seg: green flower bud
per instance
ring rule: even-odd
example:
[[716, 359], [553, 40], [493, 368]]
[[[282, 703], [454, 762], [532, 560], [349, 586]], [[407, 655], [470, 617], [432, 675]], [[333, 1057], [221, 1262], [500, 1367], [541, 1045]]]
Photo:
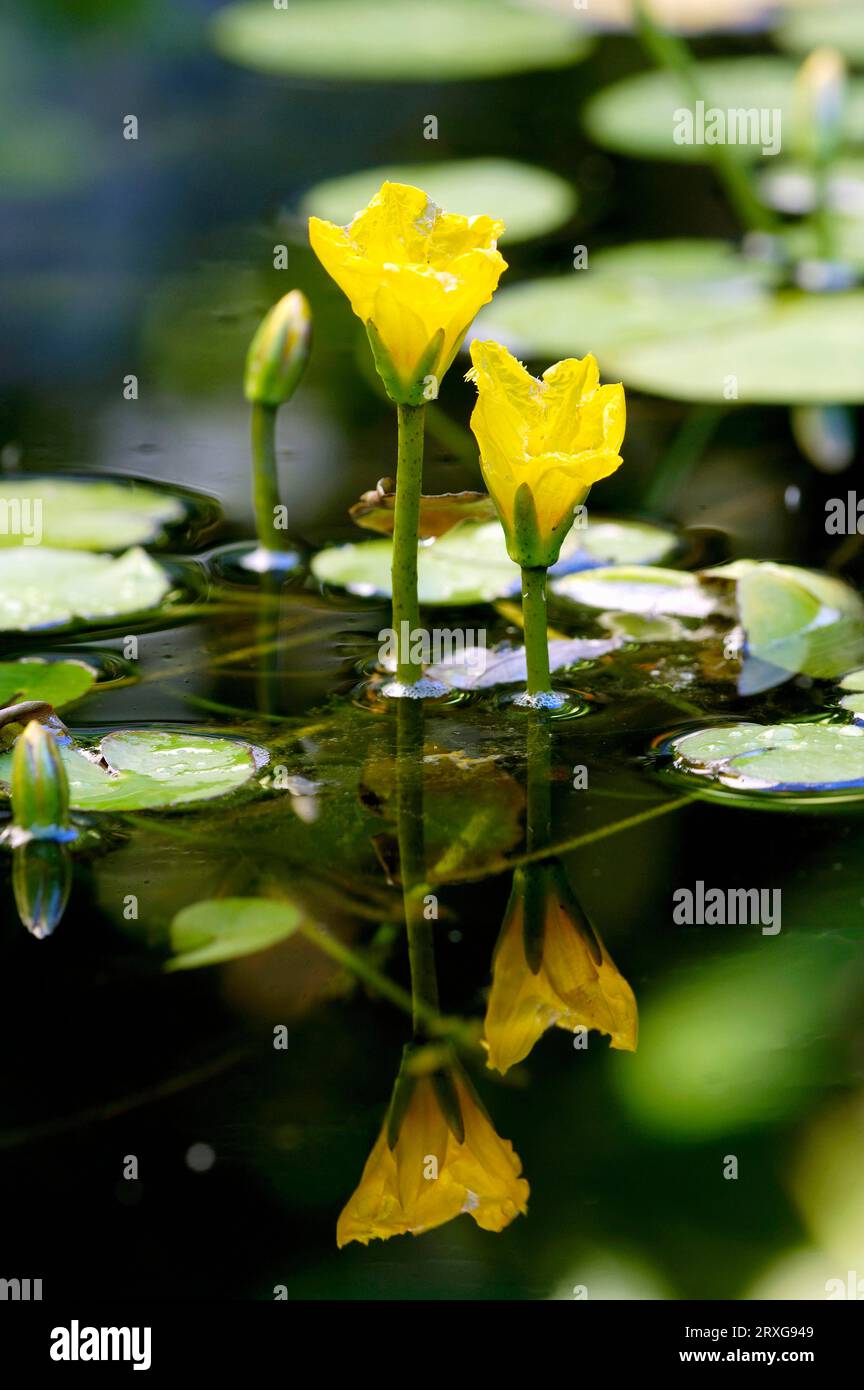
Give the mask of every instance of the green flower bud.
[[796, 79], [795, 106], [795, 133], [799, 156], [820, 165], [826, 163], [834, 157], [843, 137], [843, 120], [847, 91], [847, 78], [844, 60], [838, 52], [829, 48], [818, 48], [811, 53], [799, 69]]
[[71, 857], [65, 845], [46, 839], [32, 839], [13, 848], [12, 879], [13, 891], [19, 916], [25, 927], [37, 938], [42, 939], [51, 934], [63, 916], [69, 897], [72, 878]]
[[247, 354], [244, 384], [245, 397], [251, 403], [275, 408], [286, 402], [293, 394], [305, 369], [309, 354], [312, 321], [310, 307], [304, 294], [296, 288], [284, 296], [267, 313], [256, 331]]
[[11, 787], [13, 818], [19, 841], [28, 838], [63, 840], [74, 836], [69, 826], [69, 792], [67, 775], [53, 734], [36, 720], [31, 720], [15, 742], [12, 762]]

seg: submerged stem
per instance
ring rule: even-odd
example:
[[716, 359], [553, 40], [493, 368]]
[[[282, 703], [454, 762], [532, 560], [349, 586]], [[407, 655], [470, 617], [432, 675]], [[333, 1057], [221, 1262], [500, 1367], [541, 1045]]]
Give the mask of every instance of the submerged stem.
[[401, 880], [411, 975], [414, 1034], [422, 1033], [428, 1013], [438, 1011], [438, 987], [432, 922], [424, 916], [424, 897], [427, 890], [424, 824], [423, 819], [423, 707], [421, 702], [405, 698], [397, 703], [397, 823]]
[[414, 684], [422, 678], [422, 663], [409, 659], [413, 635], [420, 627], [418, 592], [418, 540], [423, 458], [424, 406], [398, 405], [398, 453], [392, 561], [392, 619], [398, 651], [397, 678], [402, 684]]

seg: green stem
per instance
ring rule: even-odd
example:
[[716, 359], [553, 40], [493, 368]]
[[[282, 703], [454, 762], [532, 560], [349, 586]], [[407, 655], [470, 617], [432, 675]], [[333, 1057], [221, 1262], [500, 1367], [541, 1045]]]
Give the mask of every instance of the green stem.
[[[637, 36], [646, 52], [659, 66], [664, 67], [677, 77], [687, 98], [695, 109], [696, 103], [703, 99], [697, 67], [686, 41], [659, 26], [642, 0], [634, 0]], [[741, 162], [722, 144], [705, 146], [717, 175], [741, 223], [748, 230], [773, 231], [777, 222], [756, 196], [749, 175]]]
[[522, 567], [522, 602], [529, 696], [549, 692], [551, 684], [548, 645], [546, 595], [546, 569]]
[[423, 900], [427, 890], [423, 803], [423, 765], [422, 758], [424, 723], [422, 702], [402, 698], [397, 703], [397, 822], [400, 870], [411, 975], [414, 1036], [424, 1032], [424, 1021], [431, 1012], [438, 1012], [438, 987], [432, 922], [425, 917]]
[[251, 427], [253, 470], [253, 499], [257, 534], [260, 545], [267, 550], [284, 551], [290, 548], [285, 531], [275, 527], [276, 507], [280, 505], [275, 442], [277, 408], [254, 402], [252, 406]]
[[418, 541], [423, 458], [424, 406], [398, 405], [398, 452], [392, 568], [392, 622], [396, 637], [398, 655], [397, 678], [402, 684], [414, 684], [422, 678], [422, 663], [410, 661], [410, 650], [413, 636], [420, 628], [418, 593]]

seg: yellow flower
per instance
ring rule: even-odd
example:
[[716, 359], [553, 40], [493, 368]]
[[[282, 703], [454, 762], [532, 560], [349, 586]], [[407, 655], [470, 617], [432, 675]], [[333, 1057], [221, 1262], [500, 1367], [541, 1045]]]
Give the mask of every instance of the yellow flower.
[[619, 452], [625, 429], [625, 398], [621, 384], [599, 386], [599, 370], [594, 356], [561, 361], [546, 370], [538, 381], [504, 347], [493, 341], [474, 341], [471, 346], [472, 370], [467, 374], [479, 391], [470, 423], [480, 449], [482, 472], [505, 531], [511, 560], [525, 567], [547, 567], [557, 560], [560, 548], [573, 523], [575, 507], [584, 502], [592, 483], [613, 473], [622, 462]]
[[515, 871], [513, 888], [495, 954], [492, 985], [484, 1023], [489, 1066], [503, 1073], [527, 1056], [542, 1034], [553, 1025], [575, 1032], [579, 1026], [609, 1034], [612, 1048], [635, 1051], [637, 1040], [637, 1006], [631, 987], [618, 971], [572, 893], [561, 865], [554, 861]]
[[397, 1082], [389, 1116], [364, 1169], [360, 1183], [339, 1217], [336, 1242], [341, 1247], [354, 1240], [367, 1244], [372, 1239], [407, 1233], [418, 1235], [466, 1212], [484, 1230], [500, 1231], [527, 1208], [529, 1185], [521, 1175], [521, 1162], [509, 1142], [499, 1137], [462, 1071], [455, 1065], [433, 1075], [409, 1076], [404, 1070]]
[[401, 404], [418, 404], [433, 397], [479, 308], [490, 300], [506, 265], [495, 244], [505, 225], [487, 216], [465, 217], [441, 211], [419, 188], [387, 182], [345, 229], [312, 216], [309, 221], [310, 244], [322, 264], [350, 300], [353, 311], [366, 325], [378, 368], [390, 396]]

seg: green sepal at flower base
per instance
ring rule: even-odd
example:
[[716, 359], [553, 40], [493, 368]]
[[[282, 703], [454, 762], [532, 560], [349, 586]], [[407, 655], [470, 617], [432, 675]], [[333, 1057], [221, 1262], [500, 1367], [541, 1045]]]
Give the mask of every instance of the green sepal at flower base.
[[365, 324], [377, 371], [389, 397], [395, 404], [420, 406], [436, 398], [441, 375], [440, 358], [444, 337], [443, 329], [438, 330], [407, 379], [399, 373], [374, 322], [370, 320]]
[[431, 1082], [439, 1107], [453, 1135], [460, 1143], [464, 1141], [464, 1123], [458, 1095], [451, 1070], [446, 1066], [437, 1066], [432, 1072], [412, 1065], [425, 1049], [414, 1043], [408, 1043], [403, 1050], [403, 1058], [393, 1090], [386, 1124], [387, 1142], [390, 1149], [394, 1150], [399, 1140], [402, 1124], [410, 1106], [414, 1091], [421, 1078]]
[[247, 354], [244, 379], [244, 394], [248, 402], [276, 409], [289, 400], [294, 393], [308, 362], [311, 340], [312, 318], [310, 306], [302, 291], [294, 289], [281, 298], [265, 315], [254, 335]]
[[76, 832], [70, 826], [68, 778], [53, 734], [36, 720], [31, 720], [16, 741], [12, 759], [11, 788], [14, 838], [20, 843], [27, 839], [66, 840], [74, 838]]

